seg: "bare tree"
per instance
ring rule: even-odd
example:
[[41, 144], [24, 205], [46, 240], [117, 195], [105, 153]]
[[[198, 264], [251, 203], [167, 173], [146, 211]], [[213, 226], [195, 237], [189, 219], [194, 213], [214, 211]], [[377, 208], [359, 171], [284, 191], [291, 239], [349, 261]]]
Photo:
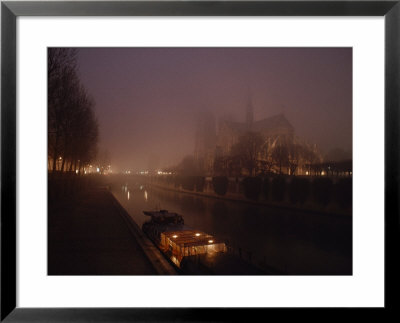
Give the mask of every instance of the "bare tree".
[[268, 139], [267, 142], [266, 140], [262, 146], [262, 148], [260, 154], [260, 158], [258, 161], [258, 169], [261, 173], [266, 174], [270, 172], [273, 166], [273, 161], [271, 156], [271, 152], [270, 143]]
[[77, 80], [75, 71], [76, 67], [76, 51], [67, 49], [58, 49], [50, 48], [48, 51], [48, 146], [49, 156], [52, 160], [52, 168], [54, 172], [56, 169], [56, 163], [60, 156], [60, 154], [63, 150], [62, 145], [63, 145], [62, 138], [64, 129], [63, 126], [66, 118], [66, 114], [68, 107], [68, 99], [70, 96], [71, 89], [75, 84]]
[[278, 168], [279, 170], [279, 174], [282, 174], [282, 168], [285, 167], [289, 166], [289, 152], [287, 143], [286, 139], [282, 137], [278, 137], [275, 142], [271, 150], [271, 156], [274, 163]]
[[94, 160], [97, 154], [98, 132], [98, 123], [93, 110], [94, 102], [87, 94], [83, 87], [81, 89], [78, 106], [80, 108], [77, 112], [73, 131], [74, 145], [73, 151], [74, 153], [75, 161], [78, 165], [77, 169], [80, 174], [83, 167], [87, 165]]
[[109, 170], [109, 167], [111, 163], [110, 157], [108, 151], [109, 150], [105, 150], [100, 154], [98, 156], [98, 163], [101, 175], [102, 174], [104, 173], [104, 171]]
[[241, 136], [236, 144], [232, 146], [230, 154], [232, 158], [237, 158], [240, 162], [243, 168], [249, 171], [250, 176], [254, 176], [256, 174], [258, 167], [258, 162], [260, 153], [261, 153], [264, 140], [260, 133], [252, 132], [247, 132], [245, 135]]
[[290, 175], [295, 175], [295, 173], [302, 157], [303, 153], [303, 147], [300, 145], [294, 142], [290, 142], [287, 146], [288, 150], [288, 163]]
[[59, 168], [60, 172], [66, 170], [69, 162], [69, 170], [79, 170], [94, 158], [97, 150], [98, 132], [98, 124], [94, 112], [94, 101], [90, 98], [85, 89], [81, 84], [77, 75], [76, 56], [76, 50], [60, 48], [51, 48], [48, 52], [48, 156], [52, 163], [52, 170], [57, 171], [57, 161], [61, 161]]
[[317, 155], [315, 151], [309, 147], [304, 147], [303, 152], [303, 158], [305, 162], [305, 163], [309, 170], [309, 174], [311, 175], [311, 171], [313, 170], [316, 172], [319, 170], [314, 166], [315, 164], [320, 162]]
[[270, 173], [272, 168], [274, 164], [272, 160], [273, 159], [268, 156], [265, 156], [264, 159], [259, 160], [258, 163], [258, 168], [263, 174], [267, 174]]

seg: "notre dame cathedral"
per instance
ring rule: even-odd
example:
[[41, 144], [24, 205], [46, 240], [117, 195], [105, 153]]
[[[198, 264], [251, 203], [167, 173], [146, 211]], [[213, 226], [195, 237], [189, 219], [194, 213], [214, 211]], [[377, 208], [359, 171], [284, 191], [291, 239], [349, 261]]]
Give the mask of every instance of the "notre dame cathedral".
[[[260, 120], [254, 121], [253, 106], [250, 99], [246, 108], [246, 117], [244, 122], [236, 122], [229, 118], [220, 118], [217, 126], [214, 114], [209, 111], [204, 113], [198, 120], [195, 141], [195, 146], [194, 157], [198, 167], [202, 173], [209, 176], [213, 175], [214, 165], [215, 159], [219, 156], [228, 156], [232, 148], [239, 140], [239, 138], [249, 132], [260, 134], [263, 138], [266, 151], [270, 151], [280, 142], [295, 144], [302, 147], [307, 147], [308, 151], [313, 151], [316, 157], [316, 161], [321, 162], [320, 152], [318, 153], [316, 145], [311, 146], [299, 140], [294, 133], [294, 128], [283, 113]], [[296, 168], [296, 174], [306, 175], [307, 171], [305, 166], [306, 160], [299, 161], [299, 164]], [[271, 158], [268, 153], [259, 156], [259, 160]], [[289, 174], [291, 169], [286, 168], [284, 173]], [[272, 166], [271, 171], [275, 171]]]

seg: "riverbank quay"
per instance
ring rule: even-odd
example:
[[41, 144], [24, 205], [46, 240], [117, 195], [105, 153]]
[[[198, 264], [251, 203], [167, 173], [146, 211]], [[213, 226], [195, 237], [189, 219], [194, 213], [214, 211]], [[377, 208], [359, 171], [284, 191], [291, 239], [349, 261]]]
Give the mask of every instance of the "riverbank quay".
[[228, 193], [222, 196], [215, 193], [210, 190], [207, 190], [203, 192], [196, 191], [186, 190], [181, 187], [177, 188], [172, 185], [166, 185], [154, 182], [147, 181], [147, 185], [155, 188], [177, 192], [181, 193], [210, 198], [225, 200], [235, 202], [248, 203], [248, 204], [265, 206], [291, 210], [297, 210], [309, 213], [326, 215], [327, 216], [341, 217], [351, 219], [352, 217], [352, 212], [348, 210], [344, 211], [336, 210], [332, 210], [334, 211], [328, 209], [315, 207], [313, 208], [306, 205], [302, 206], [298, 205], [294, 206], [289, 203], [281, 202], [274, 202], [270, 201], [258, 200], [257, 201], [245, 198], [242, 194]]
[[196, 228], [220, 238], [242, 259], [262, 268], [271, 267], [289, 275], [352, 275], [352, 217], [329, 216], [319, 213], [301, 211], [292, 208], [288, 209], [224, 199], [212, 198], [182, 192], [156, 188], [147, 181], [145, 176], [125, 175], [113, 175], [108, 178], [107, 184], [112, 192], [121, 204], [138, 224], [142, 225], [147, 219], [143, 214], [143, 210], [157, 210], [164, 209], [170, 212], [176, 212], [184, 217], [185, 223], [192, 228]]
[[48, 275], [145, 275], [172, 274], [176, 273], [157, 250], [149, 247], [144, 237], [138, 234], [139, 229], [133, 222], [112, 195], [107, 188], [91, 183], [77, 193], [54, 200], [49, 200], [48, 219]]

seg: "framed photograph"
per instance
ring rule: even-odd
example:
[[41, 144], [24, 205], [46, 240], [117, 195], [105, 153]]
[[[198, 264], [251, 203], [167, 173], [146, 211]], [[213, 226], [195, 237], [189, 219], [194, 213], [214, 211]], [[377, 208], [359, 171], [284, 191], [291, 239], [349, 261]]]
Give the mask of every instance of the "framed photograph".
[[1, 122], [1, 320], [16, 321], [233, 321], [274, 308], [364, 308], [395, 309], [393, 293], [399, 286], [394, 263], [399, 252], [398, 159], [400, 4], [396, 1], [142, 1], [44, 2], [4, 1], [1, 6], [2, 41]]

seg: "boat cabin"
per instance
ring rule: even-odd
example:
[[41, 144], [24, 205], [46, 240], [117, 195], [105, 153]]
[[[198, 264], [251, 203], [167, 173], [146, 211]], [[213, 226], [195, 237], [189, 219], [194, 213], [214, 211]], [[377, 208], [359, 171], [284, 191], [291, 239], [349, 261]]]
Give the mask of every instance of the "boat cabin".
[[166, 231], [161, 233], [160, 248], [166, 253], [170, 254], [170, 258], [178, 267], [184, 257], [208, 253], [225, 252], [227, 251], [225, 243], [206, 233], [196, 230], [182, 230], [180, 231]]

